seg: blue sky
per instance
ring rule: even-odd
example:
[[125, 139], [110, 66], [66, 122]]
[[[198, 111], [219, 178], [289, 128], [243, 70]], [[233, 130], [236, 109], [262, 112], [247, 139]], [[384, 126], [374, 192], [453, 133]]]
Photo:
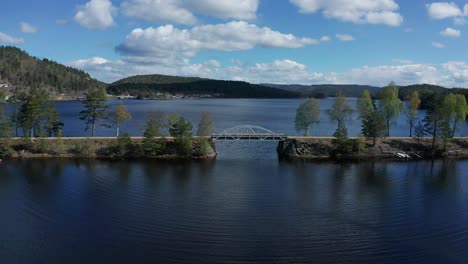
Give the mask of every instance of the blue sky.
[[0, 45], [13, 45], [25, 50], [34, 56], [49, 58], [86, 71], [98, 79], [109, 82], [131, 75], [155, 73], [223, 79], [244, 80], [256, 83], [295, 83], [306, 84], [329, 83], [343, 83], [383, 85], [393, 80], [399, 84], [429, 83], [455, 87], [468, 87], [468, 30], [468, 0], [456, 0], [452, 2], [388, 0], [253, 0], [77, 0], [70, 1], [48, 0], [38, 1], [8, 0], [2, 3], [2, 15], [0, 19]]

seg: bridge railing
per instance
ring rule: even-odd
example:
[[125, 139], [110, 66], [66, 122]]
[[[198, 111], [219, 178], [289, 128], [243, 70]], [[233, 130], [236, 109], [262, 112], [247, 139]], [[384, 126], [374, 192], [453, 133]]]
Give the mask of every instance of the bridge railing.
[[284, 134], [280, 134], [259, 126], [243, 125], [244, 126], [239, 126], [228, 129], [220, 133], [212, 135], [213, 140], [262, 140], [260, 141], [267, 140], [283, 140], [288, 137]]

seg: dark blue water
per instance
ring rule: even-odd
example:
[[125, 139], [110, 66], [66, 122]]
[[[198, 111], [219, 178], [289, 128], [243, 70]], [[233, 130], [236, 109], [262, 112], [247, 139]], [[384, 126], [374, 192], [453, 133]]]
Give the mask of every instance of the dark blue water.
[[[214, 117], [216, 132], [220, 132], [226, 129], [241, 125], [254, 125], [264, 127], [278, 133], [283, 133], [289, 135], [301, 135], [294, 128], [295, 113], [298, 106], [304, 100], [294, 99], [207, 99], [201, 100], [144, 101], [138, 100], [127, 100], [123, 101], [134, 117], [123, 125], [123, 131], [135, 136], [142, 136], [144, 129], [145, 121], [148, 113], [159, 111], [169, 114], [174, 113], [181, 114], [196, 126], [203, 111], [211, 112]], [[84, 132], [85, 125], [83, 121], [79, 120], [79, 113], [82, 109], [82, 102], [57, 102], [57, 107], [65, 124], [64, 131], [65, 136], [77, 136], [90, 135], [90, 132]], [[334, 98], [320, 100], [321, 110], [321, 123], [311, 128], [311, 135], [320, 136], [331, 136], [334, 132], [337, 125], [329, 119], [326, 110], [331, 108]], [[403, 113], [391, 129], [391, 136], [409, 136], [409, 126]], [[361, 131], [361, 123], [356, 114], [347, 123], [349, 134], [356, 137]], [[102, 127], [97, 130], [97, 136], [115, 136], [115, 128], [108, 128]], [[464, 123], [457, 135], [468, 136], [468, 123]], [[356, 103], [356, 99], [348, 98], [349, 102], [353, 107]], [[116, 106], [120, 101], [109, 101], [111, 105]], [[420, 111], [420, 119], [424, 118], [424, 112]], [[8, 113], [12, 111], [14, 107], [10, 104]]]
[[[217, 161], [190, 162], [121, 161], [117, 162], [77, 160], [5, 160], [0, 169], [0, 263], [468, 263], [468, 161], [365, 162], [361, 163], [287, 163], [278, 161], [275, 152], [276, 142], [217, 142], [219, 153]], [[133, 117], [124, 130], [136, 135], [141, 132], [147, 111], [178, 112], [196, 123], [202, 111], [214, 112], [217, 131], [241, 124], [259, 125], [278, 132], [294, 134], [294, 112], [300, 100], [199, 100], [195, 101], [126, 101]], [[83, 125], [77, 118], [81, 103], [57, 103], [65, 124], [65, 135], [81, 137]], [[335, 127], [323, 117], [323, 121], [313, 134], [330, 135]], [[403, 117], [392, 131], [396, 135], [406, 135], [407, 128]], [[359, 133], [359, 123], [349, 123], [351, 133]], [[112, 135], [113, 130], [101, 130], [99, 135]], [[321, 101], [324, 109], [331, 101]]]
[[0, 166], [0, 263], [468, 263], [468, 161], [434, 162], [335, 164], [331, 163], [280, 163], [275, 160], [222, 159], [217, 161], [180, 163], [79, 161], [9, 161]]

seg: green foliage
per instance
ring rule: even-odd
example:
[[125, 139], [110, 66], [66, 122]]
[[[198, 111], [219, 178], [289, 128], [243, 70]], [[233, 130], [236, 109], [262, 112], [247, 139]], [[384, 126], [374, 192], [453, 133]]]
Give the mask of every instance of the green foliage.
[[334, 134], [335, 137], [340, 138], [347, 138], [348, 134], [345, 122], [351, 117], [353, 113], [353, 109], [351, 107], [347, 102], [343, 94], [339, 93], [335, 98], [334, 105], [333, 103], [332, 108], [327, 111], [328, 115], [329, 115], [331, 120], [337, 122], [338, 126]]
[[320, 106], [318, 100], [314, 99], [315, 98], [311, 98], [301, 104], [296, 111], [295, 125], [296, 131], [304, 131], [304, 136], [309, 136], [309, 130], [312, 125], [320, 122]]
[[186, 121], [182, 116], [175, 114], [174, 114], [168, 117], [168, 127], [169, 133], [172, 137], [177, 138], [186, 137], [190, 137], [192, 136], [192, 132], [193, 126], [190, 122]]
[[95, 151], [94, 146], [94, 140], [90, 138], [86, 138], [83, 142], [76, 143], [75, 148], [74, 146], [73, 152], [78, 155], [86, 157], [90, 157], [94, 155]]
[[371, 96], [370, 92], [368, 90], [364, 90], [360, 98], [358, 99], [357, 104], [357, 110], [359, 114], [360, 118], [363, 118], [372, 112], [375, 108], [374, 103]]
[[59, 129], [57, 133], [57, 139], [56, 139], [54, 152], [59, 155], [62, 154], [66, 153], [66, 150], [63, 139], [63, 133], [61, 129]]
[[338, 122], [338, 126], [336, 130], [333, 135], [336, 138], [347, 138], [348, 136], [348, 131], [344, 122], [340, 121]]
[[408, 107], [406, 111], [406, 115], [410, 126], [410, 137], [412, 137], [413, 127], [414, 129], [414, 124], [418, 116], [418, 108], [419, 110], [421, 104], [421, 100], [419, 97], [419, 92], [417, 91], [413, 91], [413, 93], [407, 98], [408, 102]]
[[386, 136], [390, 136], [390, 127], [396, 120], [403, 110], [404, 106], [403, 102], [398, 98], [399, 90], [392, 81], [387, 87], [384, 87], [380, 95], [380, 100], [379, 107], [383, 114], [386, 124], [387, 128], [387, 132]]
[[45, 154], [49, 153], [50, 147], [50, 141], [45, 138], [46, 134], [44, 127], [41, 125], [39, 125], [39, 127], [38, 131], [39, 137], [36, 141], [35, 146], [35, 152], [38, 153]]
[[0, 138], [0, 157], [10, 157], [14, 155], [15, 153], [14, 149], [9, 145], [9, 140], [4, 138]]
[[361, 132], [365, 137], [374, 139], [373, 140], [373, 144], [375, 145], [376, 144], [376, 140], [377, 138], [385, 136], [387, 131], [387, 127], [385, 121], [384, 116], [382, 112], [376, 109], [375, 110], [369, 113], [365, 116], [363, 117], [362, 122], [362, 127]]
[[167, 149], [167, 140], [165, 137], [157, 138], [150, 137], [146, 137], [143, 139], [143, 143], [142, 145], [144, 157], [151, 158], [153, 158], [157, 156], [165, 153]]
[[200, 136], [210, 136], [214, 131], [213, 118], [211, 113], [209, 112], [202, 112], [202, 116], [200, 121], [198, 125], [197, 135]]
[[16, 128], [21, 127], [23, 128], [24, 135], [28, 137], [34, 137], [39, 135], [39, 128], [43, 129], [43, 136], [50, 136], [55, 135], [64, 124], [59, 119], [59, 115], [56, 109], [54, 102], [49, 101], [47, 95], [44, 91], [37, 89], [32, 89], [29, 94], [22, 98], [24, 102], [21, 107], [20, 111], [14, 113], [12, 120]]
[[191, 123], [185, 120], [183, 117], [176, 114], [174, 114], [168, 117], [168, 122], [169, 132], [171, 136], [175, 138], [175, 142], [177, 150], [177, 154], [181, 157], [189, 157], [192, 153], [192, 131], [193, 127]]
[[3, 113], [3, 109], [1, 105], [0, 106], [0, 138], [9, 138], [11, 135], [11, 127], [12, 127], [10, 118], [6, 117]]
[[131, 138], [129, 134], [125, 133], [121, 135], [117, 138], [117, 140], [116, 144], [113, 148], [111, 155], [114, 157], [122, 158], [130, 156], [133, 150], [133, 146]]
[[450, 133], [451, 137], [454, 137], [456, 132], [461, 124], [465, 121], [468, 114], [468, 107], [467, 102], [465, 96], [458, 94], [448, 94], [444, 99], [442, 105], [442, 110], [446, 116], [447, 120], [451, 126], [451, 130]]
[[130, 113], [128, 111], [125, 105], [121, 102], [120, 102], [118, 106], [114, 109], [114, 122], [116, 125], [116, 136], [119, 137], [121, 124], [131, 119], [132, 117]]
[[10, 92], [16, 95], [24, 91], [29, 87], [37, 87], [47, 89], [53, 94], [82, 92], [92, 88], [104, 88], [105, 84], [94, 79], [88, 74], [83, 71], [72, 68], [47, 59], [41, 59], [33, 57], [18, 48], [9, 46], [0, 46], [0, 76], [18, 88]]
[[199, 142], [200, 154], [201, 156], [205, 156], [209, 155], [212, 151], [212, 148], [207, 138], [199, 138]]
[[[90, 91], [90, 92], [86, 94], [86, 98], [82, 102], [85, 108], [86, 109], [80, 112], [80, 119], [85, 121], [86, 126], [85, 131], [91, 129], [93, 138], [95, 136], [96, 124], [101, 121], [101, 122], [107, 120], [109, 114], [107, 111], [111, 106], [106, 104], [107, 98], [105, 91], [102, 89], [95, 89]], [[101, 124], [101, 126], [109, 126], [105, 124]]]
[[208, 94], [215, 97], [230, 98], [293, 98], [298, 97], [298, 93], [283, 90], [264, 86], [251, 84], [246, 82], [215, 80], [185, 77], [154, 75], [143, 75], [139, 76], [135, 76], [124, 79], [112, 84], [108, 88], [108, 92], [115, 95], [124, 94], [128, 94], [144, 98], [151, 98], [155, 97], [157, 93], [181, 94], [189, 96]]
[[152, 138], [153, 137], [159, 137], [163, 135], [163, 130], [165, 126], [165, 115], [161, 112], [156, 112], [154, 113], [150, 113], [148, 114], [145, 126], [144, 137]]
[[342, 138], [338, 138], [335, 142], [335, 149], [333, 153], [334, 156], [337, 157], [354, 154], [362, 152], [365, 148], [365, 143], [361, 140], [363, 139], [354, 139]]
[[192, 137], [188, 136], [183, 136], [181, 137], [177, 137], [175, 140], [175, 141], [177, 148], [177, 153], [179, 157], [190, 157], [192, 154], [192, 141], [193, 141]]

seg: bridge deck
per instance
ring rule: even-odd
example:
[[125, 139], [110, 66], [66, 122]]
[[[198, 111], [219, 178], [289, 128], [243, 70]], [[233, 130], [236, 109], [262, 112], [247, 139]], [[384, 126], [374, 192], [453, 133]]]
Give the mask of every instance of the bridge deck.
[[287, 139], [287, 136], [282, 134], [230, 134], [215, 134], [210, 137], [214, 140], [269, 140], [274, 141], [283, 140]]

